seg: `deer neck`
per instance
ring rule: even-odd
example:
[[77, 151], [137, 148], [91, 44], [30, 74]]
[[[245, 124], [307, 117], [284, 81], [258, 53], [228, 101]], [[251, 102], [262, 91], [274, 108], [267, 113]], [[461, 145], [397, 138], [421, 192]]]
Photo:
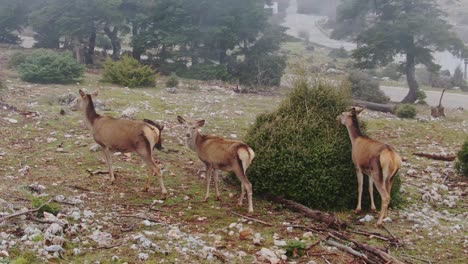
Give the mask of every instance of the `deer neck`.
[[202, 140], [202, 136], [200, 132], [198, 130], [191, 136], [193, 137], [187, 138], [187, 146], [192, 150], [198, 153], [197, 149], [197, 145], [200, 145]]
[[[92, 129], [94, 122], [101, 116], [96, 112], [93, 101], [89, 97], [89, 102], [84, 110], [85, 112], [85, 119], [87, 126], [91, 129]], [[89, 94], [88, 96], [90, 97]]]
[[360, 129], [358, 120], [356, 119], [358, 118], [352, 118], [352, 122], [346, 124], [346, 125], [350, 139], [353, 145], [355, 141], [358, 137], [362, 137], [363, 135]]

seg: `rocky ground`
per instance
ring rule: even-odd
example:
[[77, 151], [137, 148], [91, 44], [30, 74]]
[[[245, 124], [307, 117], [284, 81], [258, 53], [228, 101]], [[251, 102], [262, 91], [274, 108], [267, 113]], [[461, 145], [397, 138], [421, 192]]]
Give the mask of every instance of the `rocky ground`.
[[[131, 89], [99, 83], [100, 76], [89, 72], [83, 82], [69, 85], [38, 85], [21, 82], [16, 73], [3, 67], [11, 51], [0, 50], [1, 76], [7, 86], [0, 93], [0, 263], [217, 263], [362, 263], [363, 260], [329, 244], [331, 230], [320, 223], [258, 197], [254, 199], [255, 212], [249, 216], [245, 207], [236, 207], [239, 186], [226, 178], [221, 184], [223, 201], [210, 200], [203, 204], [204, 185], [202, 165], [183, 143], [183, 128], [176, 123], [176, 115], [205, 118], [207, 122], [205, 131], [231, 138], [241, 138], [258, 113], [275, 109], [284, 94], [283, 90], [260, 94], [236, 94], [228, 86], [218, 83], [203, 83], [184, 81], [180, 88], [167, 90], [163, 88]], [[382, 249], [406, 263], [464, 263], [468, 254], [467, 217], [467, 180], [456, 175], [453, 162], [439, 161], [411, 155], [415, 152], [454, 153], [460, 148], [468, 129], [468, 114], [461, 110], [450, 110], [446, 120], [431, 120], [428, 107], [420, 107], [417, 120], [402, 120], [392, 115], [373, 112], [363, 112], [370, 136], [393, 144], [405, 159], [401, 172], [404, 203], [401, 207], [392, 209], [385, 225], [389, 231], [374, 228], [377, 214], [372, 212], [356, 215], [351, 211], [336, 212], [336, 216], [351, 226], [342, 232], [354, 239]], [[149, 118], [163, 122], [166, 126], [163, 134], [165, 150], [156, 154], [163, 167], [163, 173], [170, 196], [163, 201], [157, 185], [147, 193], [141, 191], [147, 170], [137, 155], [117, 153], [114, 158], [118, 178], [114, 185], [109, 185], [107, 175], [102, 173], [106, 167], [102, 157], [76, 109], [77, 89], [92, 91], [100, 86], [98, 112], [129, 118]], [[360, 250], [348, 241], [337, 238], [336, 242]], [[41, 206], [46, 212], [34, 211]]]

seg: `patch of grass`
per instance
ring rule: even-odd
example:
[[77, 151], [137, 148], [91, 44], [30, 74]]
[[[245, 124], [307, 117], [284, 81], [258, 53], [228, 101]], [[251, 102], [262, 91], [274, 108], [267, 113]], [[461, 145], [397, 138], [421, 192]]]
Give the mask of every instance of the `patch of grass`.
[[48, 199], [44, 197], [32, 197], [31, 201], [34, 208], [40, 208], [37, 213], [38, 216], [43, 216], [43, 213], [46, 212], [56, 215], [61, 211], [61, 209], [60, 204], [54, 202], [48, 203]]

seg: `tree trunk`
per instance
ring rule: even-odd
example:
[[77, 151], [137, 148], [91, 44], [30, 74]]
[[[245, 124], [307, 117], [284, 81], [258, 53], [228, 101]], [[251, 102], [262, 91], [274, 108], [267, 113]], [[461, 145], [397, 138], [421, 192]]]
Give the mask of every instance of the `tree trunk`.
[[88, 48], [86, 52], [85, 53], [85, 64], [89, 65], [94, 64], [94, 63], [93, 59], [96, 42], [96, 32], [95, 30], [90, 34], [88, 42]]
[[142, 55], [144, 51], [144, 49], [138, 45], [136, 39], [137, 39], [139, 34], [138, 25], [137, 25], [134, 23], [132, 23], [132, 57], [139, 61], [140, 61]]
[[353, 106], [360, 106], [371, 110], [389, 113], [395, 114], [395, 105], [391, 104], [381, 104], [370, 102], [358, 100], [353, 100]]
[[118, 34], [119, 30], [118, 27], [114, 27], [112, 31], [110, 29], [107, 25], [106, 27], [104, 27], [105, 34], [108, 36], [111, 41], [112, 48], [113, 52], [112, 55], [112, 59], [115, 60], [119, 59], [120, 55], [121, 47], [120, 39], [118, 38]]
[[72, 42], [74, 52], [74, 56], [76, 60], [78, 63], [82, 63], [81, 58], [80, 43], [78, 39], [78, 37], [74, 36]]
[[419, 90], [419, 86], [416, 79], [415, 74], [415, 57], [413, 54], [407, 53], [406, 56], [406, 60], [405, 71], [407, 79], [407, 81], [409, 89], [408, 93], [402, 101], [402, 103], [414, 103], [418, 98], [417, 93]]

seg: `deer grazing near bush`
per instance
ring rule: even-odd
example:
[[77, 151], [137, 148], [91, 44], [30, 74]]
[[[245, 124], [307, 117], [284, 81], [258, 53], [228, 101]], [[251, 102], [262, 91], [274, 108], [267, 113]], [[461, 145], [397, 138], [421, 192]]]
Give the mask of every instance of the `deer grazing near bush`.
[[156, 148], [162, 150], [161, 133], [164, 127], [150, 120], [146, 119], [142, 121], [136, 120], [117, 119], [109, 116], [102, 116], [96, 113], [93, 101], [91, 96], [97, 96], [97, 92], [90, 94], [85, 94], [82, 90], [78, 90], [81, 97], [81, 109], [84, 113], [86, 125], [92, 132], [93, 138], [103, 149], [106, 161], [108, 166], [111, 184], [115, 181], [115, 177], [112, 167], [112, 152], [116, 151], [125, 152], [137, 152], [143, 160], [148, 165], [148, 174], [145, 186], [143, 191], [148, 191], [150, 187], [151, 177], [157, 174], [162, 192], [164, 199], [167, 193], [160, 170], [159, 166], [152, 157], [153, 149]]
[[381, 142], [372, 139], [363, 135], [359, 127], [357, 116], [364, 108], [354, 107], [349, 111], [344, 112], [336, 119], [346, 126], [352, 143], [352, 160], [355, 165], [358, 182], [358, 203], [355, 212], [360, 214], [361, 208], [361, 203], [363, 184], [363, 172], [369, 176], [369, 190], [371, 201], [371, 209], [376, 210], [373, 197], [373, 184], [374, 182], [381, 197], [382, 202], [380, 215], [377, 222], [377, 226], [382, 226], [383, 220], [387, 215], [388, 208], [391, 197], [391, 190], [394, 177], [401, 166], [401, 158], [397, 152], [390, 146]]
[[196, 152], [199, 158], [206, 165], [206, 194], [204, 200], [206, 202], [209, 196], [210, 183], [212, 174], [215, 174], [214, 178], [217, 201], [220, 197], [218, 186], [218, 176], [216, 170], [229, 171], [233, 171], [241, 183], [241, 194], [238, 202], [238, 206], [242, 206], [245, 193], [247, 191], [248, 207], [248, 212], [253, 212], [252, 195], [252, 185], [248, 179], [246, 172], [255, 156], [254, 151], [247, 145], [239, 141], [225, 139], [214, 135], [204, 135], [199, 132], [199, 128], [205, 124], [205, 120], [201, 120], [194, 122], [186, 122], [181, 116], [177, 116], [177, 120], [187, 128], [186, 139], [188, 147], [192, 150]]

